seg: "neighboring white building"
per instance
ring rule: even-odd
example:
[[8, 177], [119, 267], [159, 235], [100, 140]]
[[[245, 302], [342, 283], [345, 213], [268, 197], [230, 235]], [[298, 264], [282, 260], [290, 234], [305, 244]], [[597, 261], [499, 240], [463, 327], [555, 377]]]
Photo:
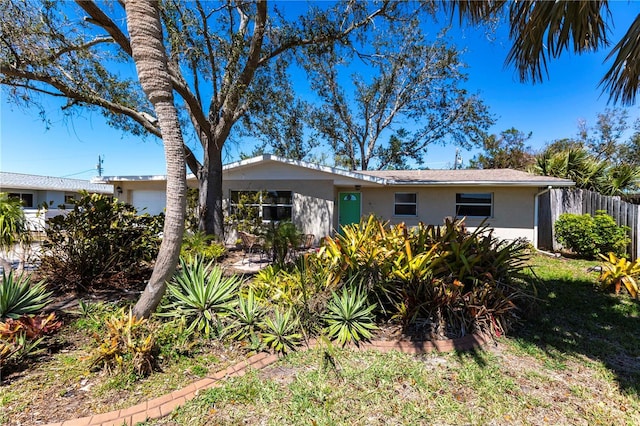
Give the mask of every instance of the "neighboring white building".
[[37, 231], [43, 230], [46, 219], [64, 213], [63, 207], [73, 207], [69, 202], [71, 198], [77, 198], [81, 191], [109, 195], [113, 195], [113, 186], [105, 183], [95, 183], [85, 180], [34, 175], [6, 172], [0, 172], [0, 191], [22, 200], [24, 211], [32, 230]]
[[[490, 170], [422, 170], [388, 171], [351, 171], [300, 161], [290, 160], [271, 155], [264, 155], [223, 166], [223, 187], [227, 209], [231, 209], [240, 192], [265, 192], [259, 207], [263, 220], [291, 220], [305, 233], [315, 234], [317, 238], [331, 234], [342, 225], [359, 221], [360, 217], [373, 213], [394, 223], [405, 222], [408, 226], [422, 222], [428, 224], [442, 224], [445, 217], [465, 217], [468, 228], [478, 226], [484, 219], [495, 231], [495, 235], [504, 239], [526, 238], [536, 245], [537, 239], [537, 196], [552, 187], [570, 187], [575, 184], [569, 180], [535, 175], [519, 171], [506, 169]], [[112, 176], [102, 178], [100, 182], [112, 184], [117, 198], [131, 204], [139, 210], [154, 214], [164, 211], [166, 176]], [[190, 187], [197, 188], [196, 179], [192, 175], [187, 180]]]

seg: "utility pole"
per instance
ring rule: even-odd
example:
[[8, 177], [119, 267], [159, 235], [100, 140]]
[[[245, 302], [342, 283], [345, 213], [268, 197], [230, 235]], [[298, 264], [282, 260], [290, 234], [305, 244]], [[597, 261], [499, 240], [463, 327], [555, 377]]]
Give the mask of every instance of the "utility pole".
[[459, 149], [460, 148], [456, 148], [453, 169], [456, 170], [462, 165], [462, 160]]
[[98, 160], [98, 164], [97, 162], [96, 168], [98, 172], [98, 176], [101, 177], [102, 177], [103, 169], [103, 164], [104, 160], [99, 154]]

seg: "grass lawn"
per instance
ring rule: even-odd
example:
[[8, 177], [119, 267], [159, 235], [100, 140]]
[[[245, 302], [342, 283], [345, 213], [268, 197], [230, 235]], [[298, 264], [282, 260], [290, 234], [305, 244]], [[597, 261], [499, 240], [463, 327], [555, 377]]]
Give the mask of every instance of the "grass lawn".
[[[521, 324], [507, 336], [478, 352], [413, 356], [397, 353], [362, 352], [333, 348], [329, 358], [320, 350], [290, 354], [268, 368], [226, 381], [223, 386], [206, 391], [166, 418], [145, 423], [149, 425], [275, 424], [335, 425], [416, 424], [533, 425], [550, 424], [585, 425], [640, 424], [640, 304], [627, 296], [605, 295], [594, 288], [597, 274], [586, 270], [597, 263], [535, 256], [532, 261], [538, 281], [538, 302], [532, 311], [524, 313]], [[26, 370], [15, 372], [0, 384], [0, 424], [33, 424], [37, 422], [58, 421], [124, 407], [165, 393], [225, 367], [243, 353], [213, 342], [191, 352], [189, 356], [176, 356], [164, 363], [162, 372], [132, 383], [123, 378], [89, 372], [86, 360], [89, 329], [100, 324], [83, 324], [77, 319], [65, 328], [59, 337], [61, 348]]]
[[244, 377], [230, 380], [221, 387], [207, 391], [167, 418], [146, 423], [153, 425], [258, 424], [276, 425], [285, 424], [317, 425], [456, 424], [538, 425], [549, 424], [594, 425], [640, 425], [640, 304], [627, 297], [604, 294], [594, 289], [597, 274], [586, 270], [597, 263], [535, 256], [532, 261], [539, 280], [539, 301], [536, 308], [527, 314], [519, 327], [496, 344], [477, 352], [413, 356], [397, 353], [384, 354], [368, 351], [337, 350], [332, 358], [336, 366], [327, 363], [322, 350], [291, 354], [265, 370], [251, 372]]

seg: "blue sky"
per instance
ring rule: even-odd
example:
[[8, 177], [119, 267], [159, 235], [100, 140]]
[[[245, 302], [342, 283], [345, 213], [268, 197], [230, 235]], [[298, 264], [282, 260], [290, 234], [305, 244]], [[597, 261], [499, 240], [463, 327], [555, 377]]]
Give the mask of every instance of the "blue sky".
[[[597, 113], [605, 111], [608, 99], [597, 86], [608, 67], [608, 63], [603, 64], [607, 51], [578, 56], [567, 54], [549, 63], [549, 78], [540, 84], [520, 83], [512, 67], [504, 68], [504, 62], [510, 45], [505, 27], [501, 27], [490, 41], [484, 29], [462, 28], [456, 27], [450, 33], [452, 40], [458, 47], [468, 50], [463, 57], [468, 66], [469, 81], [464, 85], [471, 93], [479, 93], [497, 120], [490, 132], [497, 133], [512, 127], [525, 132], [533, 132], [529, 144], [536, 150], [554, 139], [576, 136], [579, 120], [585, 120], [594, 125]], [[3, 88], [0, 106], [0, 170], [13, 172], [89, 179], [97, 174], [96, 165], [99, 155], [104, 157], [104, 175], [139, 175], [164, 174], [165, 168], [163, 149], [160, 142], [151, 136], [145, 140], [110, 128], [99, 113], [86, 113], [79, 117], [67, 118], [62, 115], [59, 102], [48, 102], [49, 128], [43, 123], [36, 110], [24, 110], [7, 103]], [[612, 3], [614, 25], [612, 41], [617, 41], [640, 10], [640, 3]], [[428, 148], [425, 166], [431, 168], [449, 168], [454, 160], [455, 146], [433, 146]], [[230, 145], [226, 162], [237, 160], [240, 151], [250, 152], [250, 148], [240, 149]], [[630, 122], [640, 116], [638, 106], [628, 109]], [[466, 164], [475, 152], [463, 151], [462, 156]]]

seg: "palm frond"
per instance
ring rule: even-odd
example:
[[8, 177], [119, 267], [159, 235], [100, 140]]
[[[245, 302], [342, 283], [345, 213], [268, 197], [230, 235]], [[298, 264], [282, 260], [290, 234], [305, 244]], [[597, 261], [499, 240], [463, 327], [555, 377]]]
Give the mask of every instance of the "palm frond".
[[604, 91], [610, 92], [610, 98], [615, 104], [620, 100], [622, 104], [629, 105], [634, 104], [636, 96], [640, 83], [640, 13], [620, 41], [615, 45], [607, 57], [605, 61], [607, 61], [615, 56], [613, 64], [600, 83]]
[[442, 6], [445, 11], [451, 15], [451, 19], [453, 19], [457, 7], [459, 21], [461, 22], [465, 19], [469, 19], [472, 24], [476, 24], [484, 22], [489, 17], [494, 17], [498, 15], [507, 1], [503, 0], [489, 0], [485, 1], [469, 0], [454, 0], [452, 1], [442, 1]]
[[510, 37], [515, 41], [505, 62], [516, 66], [521, 81], [541, 82], [547, 71], [547, 60], [558, 57], [566, 50], [571, 50], [575, 53], [594, 51], [608, 45], [607, 33], [609, 29], [605, 19], [609, 17], [610, 13], [607, 1], [560, 1], [548, 2], [544, 1], [534, 2], [525, 1], [521, 2], [511, 2], [509, 6], [510, 26]]

